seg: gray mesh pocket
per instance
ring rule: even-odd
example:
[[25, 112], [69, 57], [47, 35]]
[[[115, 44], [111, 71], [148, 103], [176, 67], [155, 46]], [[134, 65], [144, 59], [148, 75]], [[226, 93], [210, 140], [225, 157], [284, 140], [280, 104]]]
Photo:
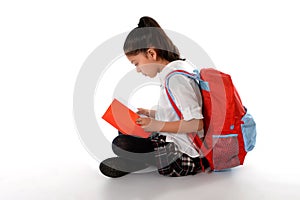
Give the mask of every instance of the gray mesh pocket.
[[231, 134], [227, 135], [213, 135], [213, 145], [214, 143], [213, 151], [213, 161], [215, 170], [220, 170], [229, 168], [234, 167], [240, 165], [240, 161], [238, 156], [239, 152], [239, 148], [237, 134]]

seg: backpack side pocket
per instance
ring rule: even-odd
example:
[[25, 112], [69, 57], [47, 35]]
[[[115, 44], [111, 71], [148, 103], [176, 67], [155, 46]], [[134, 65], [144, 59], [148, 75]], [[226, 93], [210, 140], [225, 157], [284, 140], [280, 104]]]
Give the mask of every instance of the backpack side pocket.
[[245, 115], [242, 118], [243, 124], [241, 124], [242, 134], [243, 134], [244, 144], [246, 152], [248, 152], [252, 150], [255, 146], [256, 142], [256, 124], [252, 116], [247, 111]]
[[213, 157], [214, 169], [217, 170], [222, 170], [234, 167], [240, 165], [240, 161], [238, 156], [239, 154], [239, 148], [237, 134], [229, 134], [225, 135], [213, 135], [213, 145], [214, 143], [213, 152]]

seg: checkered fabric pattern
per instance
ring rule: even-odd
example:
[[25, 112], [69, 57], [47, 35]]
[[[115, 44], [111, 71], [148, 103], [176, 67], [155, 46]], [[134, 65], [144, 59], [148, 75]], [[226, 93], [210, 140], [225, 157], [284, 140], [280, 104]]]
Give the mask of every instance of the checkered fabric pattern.
[[166, 176], [175, 177], [185, 176], [189, 175], [193, 175], [200, 171], [201, 169], [200, 162], [200, 158], [192, 158], [187, 155], [177, 151], [174, 143], [169, 143], [165, 141], [166, 137], [162, 135], [156, 135], [152, 136], [151, 140], [153, 143], [155, 151], [155, 156], [157, 164], [159, 174]]

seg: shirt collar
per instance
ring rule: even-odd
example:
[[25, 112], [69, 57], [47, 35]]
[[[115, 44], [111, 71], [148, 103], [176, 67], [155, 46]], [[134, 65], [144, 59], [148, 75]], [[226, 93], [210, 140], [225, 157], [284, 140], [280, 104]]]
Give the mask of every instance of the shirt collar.
[[178, 60], [179, 61], [175, 60], [177, 61], [173, 61], [167, 64], [158, 75], [161, 83], [163, 85], [165, 81], [166, 76], [171, 72], [177, 69], [179, 67], [177, 66], [182, 66], [182, 61]]

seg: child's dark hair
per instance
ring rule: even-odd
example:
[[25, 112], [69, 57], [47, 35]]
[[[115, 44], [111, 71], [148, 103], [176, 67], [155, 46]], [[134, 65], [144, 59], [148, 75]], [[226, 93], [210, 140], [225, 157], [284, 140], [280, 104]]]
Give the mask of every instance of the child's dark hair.
[[139, 53], [146, 53], [149, 48], [153, 48], [156, 52], [159, 57], [168, 61], [171, 62], [175, 60], [181, 60], [179, 51], [177, 47], [173, 43], [160, 26], [155, 20], [149, 17], [142, 17], [139, 21], [138, 26], [131, 31], [128, 35], [125, 41], [123, 48], [124, 51], [127, 56], [132, 55], [136, 55]]

